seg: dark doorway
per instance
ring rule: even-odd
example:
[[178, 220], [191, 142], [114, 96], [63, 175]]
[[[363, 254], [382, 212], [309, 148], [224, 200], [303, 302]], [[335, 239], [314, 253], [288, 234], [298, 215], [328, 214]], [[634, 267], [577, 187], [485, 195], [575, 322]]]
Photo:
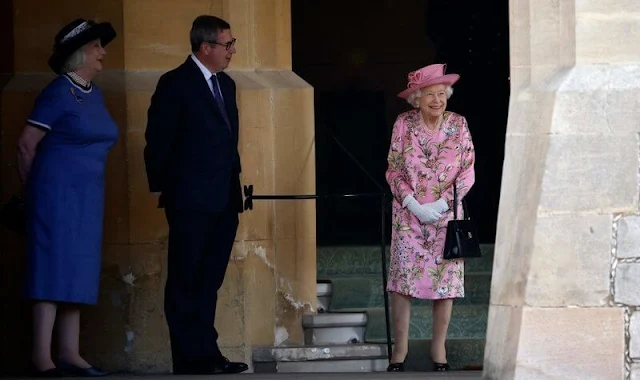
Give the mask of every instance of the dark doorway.
[[[408, 72], [432, 63], [447, 63], [449, 72], [458, 72], [461, 76], [447, 108], [467, 117], [476, 150], [476, 182], [467, 199], [471, 215], [478, 221], [482, 243], [492, 243], [495, 237], [509, 99], [508, 1], [478, 2], [466, 0], [352, 0], [348, 1], [332, 0], [294, 0], [292, 6], [293, 70], [315, 88], [316, 140], [316, 181], [318, 194], [328, 194], [378, 191], [377, 187], [329, 136], [334, 135], [362, 165], [377, 182], [387, 187], [384, 175], [387, 165], [386, 159], [393, 122], [398, 114], [411, 107], [395, 95], [406, 86], [406, 76]], [[317, 201], [317, 245], [374, 245], [380, 242], [379, 202], [372, 199], [331, 199]], [[390, 234], [390, 220], [387, 220], [387, 240]]]

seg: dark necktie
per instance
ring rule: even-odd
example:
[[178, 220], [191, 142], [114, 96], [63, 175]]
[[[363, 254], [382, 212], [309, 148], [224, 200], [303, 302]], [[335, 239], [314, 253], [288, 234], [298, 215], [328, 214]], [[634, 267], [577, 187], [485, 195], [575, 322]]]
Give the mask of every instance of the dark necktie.
[[211, 79], [213, 89], [212, 89], [214, 99], [227, 124], [227, 127], [230, 128], [230, 124], [229, 120], [224, 103], [224, 101], [222, 98], [217, 76], [212, 74]]

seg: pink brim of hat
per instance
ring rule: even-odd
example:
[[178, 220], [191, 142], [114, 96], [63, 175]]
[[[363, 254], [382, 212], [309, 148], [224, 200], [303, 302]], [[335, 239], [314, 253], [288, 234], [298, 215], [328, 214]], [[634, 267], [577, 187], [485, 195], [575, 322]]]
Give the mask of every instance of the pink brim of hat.
[[461, 75], [455, 74], [448, 74], [435, 78], [429, 79], [422, 82], [418, 83], [411, 87], [399, 93], [397, 96], [401, 98], [406, 99], [414, 92], [423, 88], [439, 84], [443, 84], [451, 86], [456, 83], [459, 79]]

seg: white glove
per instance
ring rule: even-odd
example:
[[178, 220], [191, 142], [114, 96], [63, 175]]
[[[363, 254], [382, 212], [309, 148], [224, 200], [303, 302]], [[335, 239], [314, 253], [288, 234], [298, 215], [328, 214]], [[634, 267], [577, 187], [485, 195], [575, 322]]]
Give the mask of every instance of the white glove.
[[[433, 223], [441, 218], [441, 211], [443, 207], [441, 200], [435, 202], [422, 205], [412, 196], [414, 195], [408, 195], [403, 201], [403, 206], [408, 209], [419, 219], [421, 223], [425, 224], [429, 224]], [[447, 208], [442, 211], [448, 209], [445, 201], [444, 203]]]
[[429, 205], [433, 205], [434, 209], [438, 212], [441, 213], [445, 212], [449, 210], [449, 208], [448, 204], [445, 199], [441, 198], [437, 201], [432, 203], [427, 204]]

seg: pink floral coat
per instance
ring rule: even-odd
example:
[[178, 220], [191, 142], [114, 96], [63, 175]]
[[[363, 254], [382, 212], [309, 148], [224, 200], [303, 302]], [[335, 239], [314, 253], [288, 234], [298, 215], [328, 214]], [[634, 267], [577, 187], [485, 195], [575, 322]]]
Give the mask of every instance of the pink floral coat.
[[[391, 257], [387, 290], [416, 298], [427, 299], [442, 299], [464, 297], [464, 260], [446, 260], [442, 258], [448, 221], [453, 219], [453, 181], [456, 180], [459, 203], [475, 182], [474, 164], [475, 156], [473, 143], [465, 117], [452, 112], [445, 112], [443, 122], [438, 130], [430, 132], [421, 120], [418, 109], [399, 115], [394, 125], [388, 160], [389, 165], [386, 174], [393, 196]], [[447, 200], [450, 209], [434, 224], [424, 225], [407, 209], [402, 206], [403, 199], [411, 193], [420, 204], [437, 201], [441, 197]], [[458, 218], [462, 217], [462, 206], [458, 204]]]

